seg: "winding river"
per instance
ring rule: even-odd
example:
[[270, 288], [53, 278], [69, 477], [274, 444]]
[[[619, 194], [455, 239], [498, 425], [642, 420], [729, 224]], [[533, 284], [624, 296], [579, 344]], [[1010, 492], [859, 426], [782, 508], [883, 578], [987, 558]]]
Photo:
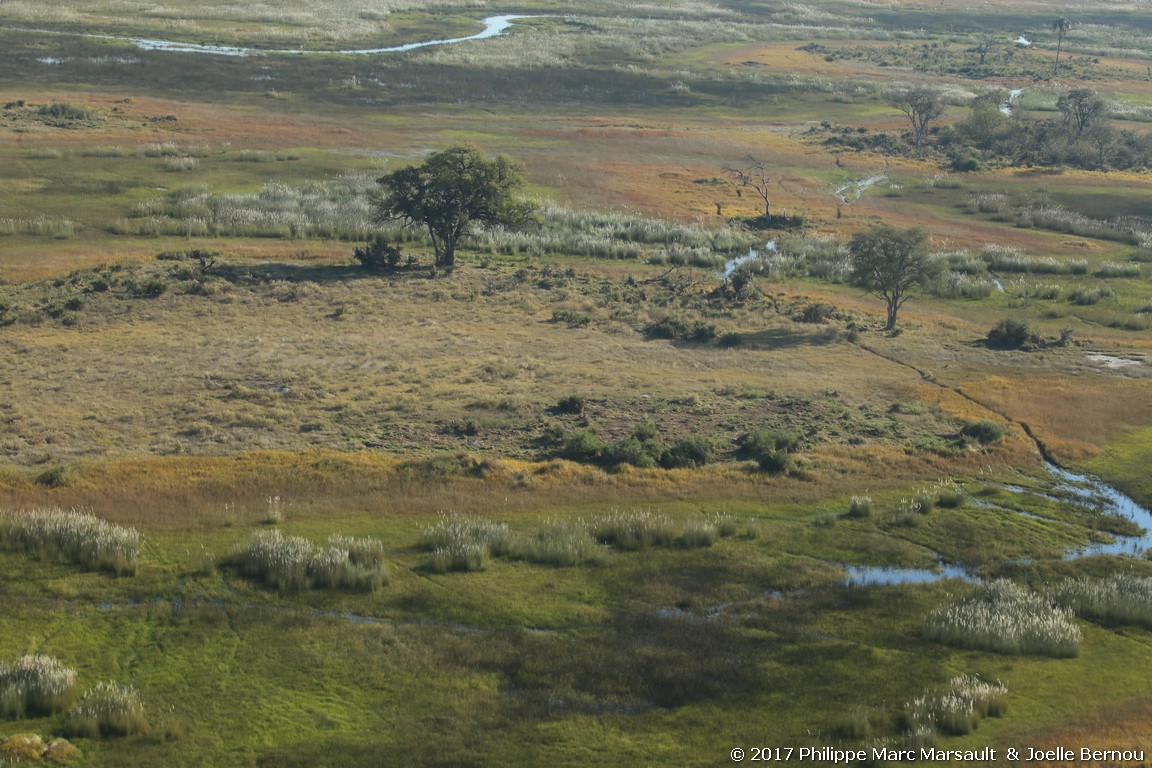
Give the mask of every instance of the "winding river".
[[495, 37], [504, 33], [516, 20], [531, 17], [527, 15], [500, 15], [483, 19], [484, 29], [479, 33], [465, 37], [430, 40], [389, 47], [329, 51], [325, 50], [276, 50], [158, 40], [152, 39], [109, 36], [105, 35], [98, 37], [132, 43], [143, 50], [188, 53], [194, 53], [241, 57], [265, 55], [347, 55], [392, 53], [403, 52], [425, 47], [447, 45]]
[[[1068, 470], [1046, 462], [1046, 468], [1055, 481], [1053, 491], [1067, 495], [1076, 503], [1103, 513], [1120, 516], [1135, 523], [1143, 529], [1143, 533], [1132, 536], [1114, 534], [1111, 542], [1092, 543], [1076, 547], [1066, 552], [1064, 558], [1070, 560], [1099, 555], [1111, 555], [1141, 557], [1152, 547], [1152, 512], [1125, 494], [1097, 478]], [[975, 581], [975, 576], [963, 567], [941, 563], [936, 569], [895, 568], [862, 566], [846, 566], [847, 575], [844, 584], [858, 586], [903, 584], [932, 582], [952, 578]], [[1023, 514], [1007, 510], [1004, 514]]]

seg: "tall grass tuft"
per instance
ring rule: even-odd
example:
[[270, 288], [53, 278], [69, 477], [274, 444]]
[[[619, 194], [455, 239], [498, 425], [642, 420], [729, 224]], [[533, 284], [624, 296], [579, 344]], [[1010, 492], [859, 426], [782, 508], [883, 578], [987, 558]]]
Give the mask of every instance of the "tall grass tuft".
[[1009, 654], [1026, 653], [1060, 657], [1073, 657], [1077, 655], [1082, 633], [1074, 623], [1071, 609], [1052, 606], [1049, 601], [1025, 588], [1004, 579], [980, 585], [967, 597], [931, 614], [926, 621], [925, 635], [930, 639], [965, 648], [988, 650]]
[[681, 541], [684, 547], [691, 549], [712, 547], [718, 537], [718, 528], [713, 522], [707, 520], [691, 519], [685, 523], [681, 536]]
[[47, 509], [15, 513], [0, 513], [0, 544], [9, 549], [22, 550], [37, 558], [57, 557], [93, 570], [105, 570], [121, 575], [134, 573], [142, 535], [136, 529], [119, 526], [100, 519], [91, 514], [75, 510]]
[[641, 550], [659, 546], [672, 546], [676, 539], [676, 530], [671, 520], [663, 514], [641, 510], [624, 511], [620, 510], [613, 510], [595, 521], [593, 525], [593, 534], [597, 540], [624, 550]]
[[491, 556], [503, 556], [511, 553], [513, 540], [508, 525], [470, 516], [453, 514], [449, 515], [442, 514], [438, 522], [423, 529], [421, 538], [422, 546], [432, 552], [428, 568], [439, 573], [454, 571], [474, 571], [483, 570]]
[[66, 667], [50, 656], [37, 654], [23, 656], [13, 664], [0, 662], [0, 718], [21, 718], [28, 716], [50, 715], [65, 710], [76, 700], [76, 671]]
[[1101, 579], [1081, 578], [1067, 580], [1055, 586], [1049, 594], [1057, 604], [1065, 606], [1080, 615], [1108, 622], [1152, 626], [1152, 578], [1126, 574], [1117, 574]]
[[65, 735], [71, 737], [77, 736], [90, 738], [131, 735], [148, 731], [148, 724], [138, 692], [132, 686], [118, 683], [103, 682], [87, 692], [65, 719], [64, 730]]
[[928, 727], [949, 735], [964, 735], [973, 731], [981, 717], [999, 717], [1004, 713], [1008, 689], [1000, 682], [988, 683], [975, 676], [961, 675], [951, 680], [949, 688], [943, 691], [927, 692], [905, 704], [906, 719], [909, 732]]
[[246, 547], [235, 552], [232, 560], [245, 575], [255, 577], [282, 591], [298, 591], [312, 587], [361, 591], [373, 591], [389, 581], [387, 567], [383, 560], [383, 543], [371, 538], [356, 538], [336, 535], [330, 538], [328, 547], [321, 547], [301, 537], [285, 536], [277, 530], [255, 532]]
[[597, 556], [599, 547], [588, 526], [583, 520], [573, 521], [547, 521], [544, 525], [533, 537], [517, 540], [513, 546], [513, 556], [535, 563], [559, 566], [573, 566], [595, 560]]

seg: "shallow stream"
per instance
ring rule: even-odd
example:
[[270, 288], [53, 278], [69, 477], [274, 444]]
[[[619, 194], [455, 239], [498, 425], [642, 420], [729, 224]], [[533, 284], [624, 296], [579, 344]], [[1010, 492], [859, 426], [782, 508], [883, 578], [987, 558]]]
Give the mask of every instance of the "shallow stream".
[[[1106, 543], [1093, 543], [1074, 548], [1065, 553], [1065, 560], [1073, 560], [1096, 555], [1112, 555], [1142, 557], [1152, 546], [1152, 512], [1117, 489], [1094, 477], [1068, 470], [1046, 462], [1046, 468], [1056, 481], [1053, 491], [1067, 495], [1078, 504], [1105, 514], [1121, 516], [1135, 523], [1143, 529], [1143, 533], [1135, 536], [1112, 535], [1113, 541]], [[961, 566], [942, 564], [934, 569], [919, 569], [864, 566], [848, 566], [845, 584], [861, 586], [935, 582], [947, 578], [977, 580], [973, 574]], [[1030, 491], [1009, 487], [1008, 490]], [[1005, 509], [1006, 514], [1014, 512]]]
[[340, 55], [373, 54], [403, 52], [425, 47], [447, 45], [496, 37], [505, 32], [516, 20], [531, 17], [526, 15], [500, 15], [483, 19], [484, 30], [474, 35], [459, 38], [437, 39], [381, 48], [338, 50], [334, 51], [293, 49], [289, 50], [273, 50], [234, 46], [202, 44], [141, 38], [132, 38], [102, 35], [100, 38], [129, 42], [144, 50], [157, 51], [206, 54], [241, 57], [265, 55]]

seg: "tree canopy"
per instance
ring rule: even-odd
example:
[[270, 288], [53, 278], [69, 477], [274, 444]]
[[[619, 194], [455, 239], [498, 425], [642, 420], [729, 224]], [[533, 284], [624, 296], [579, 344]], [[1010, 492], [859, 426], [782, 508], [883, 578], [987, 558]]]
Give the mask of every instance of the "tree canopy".
[[422, 164], [399, 169], [377, 179], [382, 189], [374, 201], [378, 222], [399, 221], [426, 229], [434, 248], [436, 267], [450, 271], [455, 267], [456, 246], [478, 225], [519, 228], [531, 219], [534, 207], [518, 198], [517, 193], [524, 183], [520, 168], [512, 159], [502, 155], [490, 158], [474, 146], [458, 146], [429, 155]]
[[928, 255], [928, 232], [919, 226], [904, 230], [889, 226], [881, 226], [855, 235], [849, 243], [853, 283], [885, 299], [887, 306], [887, 330], [895, 330], [898, 311], [910, 296], [910, 291], [926, 284], [936, 275], [937, 265]]

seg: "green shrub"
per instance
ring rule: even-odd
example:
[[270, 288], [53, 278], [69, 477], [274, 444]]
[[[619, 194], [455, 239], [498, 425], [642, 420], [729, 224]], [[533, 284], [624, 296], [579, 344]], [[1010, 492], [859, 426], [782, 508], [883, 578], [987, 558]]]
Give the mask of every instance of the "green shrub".
[[712, 448], [706, 441], [692, 438], [685, 438], [678, 441], [663, 451], [659, 460], [660, 466], [666, 469], [687, 468], [694, 468], [706, 465], [712, 458]]
[[1039, 338], [1033, 333], [1025, 321], [1012, 318], [1005, 318], [998, 322], [987, 334], [987, 346], [994, 349], [1010, 350], [1022, 348], [1039, 342]]
[[662, 444], [654, 440], [644, 440], [634, 437], [630, 437], [612, 445], [604, 452], [602, 458], [604, 463], [610, 466], [627, 464], [640, 468], [655, 468], [666, 449]]
[[570, 432], [564, 437], [564, 441], [558, 455], [562, 458], [583, 463], [600, 463], [609, 449], [609, 444], [600, 438], [592, 428]]
[[52, 657], [37, 654], [23, 656], [14, 664], [0, 662], [0, 717], [13, 718], [50, 715], [65, 710], [76, 700], [76, 671], [65, 667]]
[[738, 456], [754, 460], [762, 471], [775, 474], [782, 473], [792, 468], [793, 464], [790, 454], [798, 448], [800, 439], [797, 433], [784, 430], [762, 430], [745, 434], [738, 439]]
[[690, 323], [682, 318], [670, 315], [661, 318], [650, 324], [644, 331], [649, 338], [699, 342], [701, 343], [713, 340], [718, 334], [716, 327], [701, 320], [696, 320]]
[[826, 302], [816, 302], [805, 304], [793, 313], [793, 319], [800, 323], [820, 324], [825, 323], [840, 316], [838, 308], [831, 304]]
[[390, 243], [387, 238], [377, 235], [370, 240], [365, 246], [355, 248], [353, 255], [363, 268], [374, 271], [389, 269], [395, 269], [399, 264], [402, 255], [400, 247]]
[[552, 408], [553, 412], [559, 414], [572, 414], [577, 415], [583, 413], [587, 405], [587, 400], [583, 397], [573, 395], [563, 398]]
[[982, 445], [986, 445], [1000, 441], [1009, 433], [1008, 428], [1002, 424], [988, 419], [982, 419], [965, 423], [961, 430], [962, 435], [973, 439]]
[[116, 683], [107, 682], [99, 684], [84, 695], [74, 709], [69, 712], [64, 723], [64, 734], [70, 737], [78, 736], [92, 738], [130, 735], [147, 732], [148, 724], [138, 692], [132, 686]]
[[66, 122], [89, 120], [95, 115], [92, 111], [74, 106], [67, 102], [55, 102], [39, 106], [36, 111], [39, 116]]

